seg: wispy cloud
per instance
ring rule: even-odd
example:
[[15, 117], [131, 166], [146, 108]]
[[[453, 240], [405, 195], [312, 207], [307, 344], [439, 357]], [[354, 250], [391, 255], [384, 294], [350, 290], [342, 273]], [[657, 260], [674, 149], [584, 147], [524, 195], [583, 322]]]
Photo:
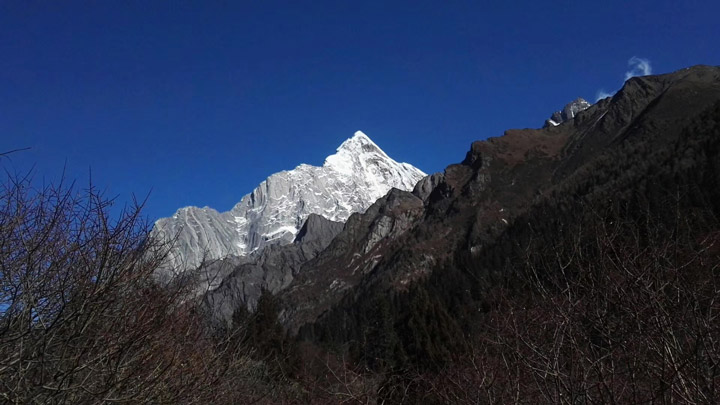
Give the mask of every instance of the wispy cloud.
[[625, 81], [632, 77], [639, 76], [652, 75], [652, 69], [650, 61], [646, 59], [634, 56], [628, 60], [628, 64], [631, 68], [625, 74]]
[[613, 96], [614, 94], [615, 93], [610, 93], [605, 91], [604, 89], [597, 90], [595, 102], [596, 100], [596, 102], [602, 99]]
[[[641, 57], [633, 56], [628, 61], [629, 70], [625, 72], [625, 76], [624, 80], [626, 81], [632, 77], [639, 76], [652, 75], [652, 66], [650, 60]], [[596, 94], [596, 102], [602, 99], [613, 96], [616, 92], [608, 92], [603, 89], [599, 89]]]

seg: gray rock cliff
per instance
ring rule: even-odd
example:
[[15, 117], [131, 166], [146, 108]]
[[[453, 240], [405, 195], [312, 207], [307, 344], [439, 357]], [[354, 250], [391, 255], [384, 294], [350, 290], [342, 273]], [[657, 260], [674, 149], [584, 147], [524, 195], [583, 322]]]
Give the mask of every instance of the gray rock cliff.
[[320, 167], [302, 164], [294, 169], [273, 174], [249, 194], [245, 195], [230, 211], [221, 213], [211, 208], [186, 207], [179, 210], [171, 217], [157, 220], [152, 234], [166, 240], [175, 239], [175, 246], [168, 259], [164, 271], [178, 273], [197, 268], [200, 264], [231, 256], [244, 256], [270, 245], [291, 243], [310, 214], [317, 214], [334, 221], [345, 221], [354, 212], [362, 212], [392, 188], [411, 190], [426, 174], [409, 164], [396, 162], [378, 147], [368, 136], [359, 131], [338, 148], [336, 153], [326, 158], [324, 165]]

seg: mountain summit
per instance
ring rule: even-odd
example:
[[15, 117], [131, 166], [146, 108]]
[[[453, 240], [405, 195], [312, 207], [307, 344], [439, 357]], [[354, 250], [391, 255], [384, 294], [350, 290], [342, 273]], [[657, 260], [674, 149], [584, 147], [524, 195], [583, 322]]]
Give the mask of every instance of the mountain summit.
[[205, 260], [214, 260], [229, 256], [244, 256], [268, 245], [291, 243], [310, 214], [317, 214], [334, 221], [345, 221], [352, 213], [362, 212], [392, 188], [411, 190], [425, 174], [410, 164], [397, 162], [390, 157], [362, 132], [358, 131], [338, 147], [335, 154], [328, 156], [321, 167], [302, 164], [292, 170], [275, 173], [269, 177], [250, 193], [246, 195], [229, 211], [221, 213], [211, 208], [186, 207], [180, 209], [171, 217], [157, 220], [153, 233], [166, 240], [175, 238], [175, 246], [166, 264], [176, 272], [196, 268]]
[[578, 113], [587, 109], [592, 105], [582, 98], [578, 98], [564, 106], [563, 110], [554, 112], [548, 120], [546, 120], [544, 127], [557, 126], [564, 122], [568, 121], [574, 118]]

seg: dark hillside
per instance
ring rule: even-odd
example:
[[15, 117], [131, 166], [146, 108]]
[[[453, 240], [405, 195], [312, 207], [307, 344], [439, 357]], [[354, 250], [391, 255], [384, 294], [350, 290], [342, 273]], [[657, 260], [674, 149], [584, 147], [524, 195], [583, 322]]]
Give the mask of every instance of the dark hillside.
[[[631, 79], [619, 94], [583, 112], [572, 122], [542, 130], [508, 131], [504, 137], [474, 144], [463, 165], [447, 169], [454, 178], [437, 186], [428, 199], [426, 215], [403, 240], [403, 245], [381, 264], [316, 323], [302, 328], [300, 336], [348, 354], [353, 360], [387, 376], [385, 392], [402, 392], [410, 396], [386, 398], [398, 402], [507, 402], [519, 394], [523, 398], [544, 398], [543, 402], [716, 402], [720, 384], [720, 356], [718, 247], [720, 203], [720, 77], [717, 68], [696, 67], [669, 75]], [[422, 280], [404, 288], [392, 287], [399, 270], [416, 262], [412, 243], [447, 235], [442, 229], [450, 229], [455, 238], [452, 257], [437, 262]]]

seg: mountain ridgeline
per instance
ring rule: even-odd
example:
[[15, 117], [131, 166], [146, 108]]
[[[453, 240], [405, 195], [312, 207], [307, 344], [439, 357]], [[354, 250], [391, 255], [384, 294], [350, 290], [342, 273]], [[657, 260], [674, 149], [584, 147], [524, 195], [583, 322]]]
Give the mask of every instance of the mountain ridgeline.
[[[634, 397], [621, 397], [619, 384], [610, 392], [593, 391], [593, 398], [650, 400], [677, 395], [671, 390], [678, 376], [657, 378], [646, 368], [660, 352], [631, 351], [621, 339], [634, 339], [633, 346], [661, 347], [665, 340], [652, 340], [651, 336], [684, 336], [674, 347], [680, 363], [698, 355], [689, 346], [704, 343], [690, 332], [719, 334], [712, 321], [717, 314], [717, 283], [717, 239], [720, 192], [720, 68], [699, 66], [664, 75], [631, 78], [616, 95], [582, 111], [569, 121], [537, 130], [510, 130], [500, 137], [474, 143], [463, 162], [421, 182], [414, 192], [424, 203], [403, 235], [381, 240], [382, 254], [365, 261], [333, 263], [334, 269], [313, 266], [302, 274], [311, 279], [313, 271], [339, 275], [347, 291], [340, 295], [327, 287], [309, 295], [336, 299], [307, 310], [307, 315], [298, 314], [300, 290], [312, 289], [307, 282], [290, 288], [280, 295], [293, 315], [285, 319], [291, 330], [299, 329], [302, 338], [342, 349], [370, 367], [398, 370], [416, 367], [457, 371], [472, 365], [459, 361], [464, 355], [481, 353], [476, 361], [493, 362], [510, 355], [527, 367], [522, 375], [501, 367], [481, 372], [508, 373], [529, 392], [537, 375], [552, 372], [561, 387], [587, 387], [550, 390], [545, 400], [556, 402], [564, 395], [581, 397], [608, 379], [633, 375], [646, 390]], [[717, 395], [718, 375], [694, 370], [693, 381], [706, 396]], [[353, 284], [341, 275], [358, 265], [368, 274]], [[682, 318], [693, 307], [705, 312], [699, 325]], [[542, 356], [571, 355], [577, 356], [559, 365], [545, 363]], [[712, 366], [717, 346], [702, 354], [700, 368]], [[662, 318], [663, 327], [638, 318], [637, 310]], [[638, 361], [638, 366], [611, 367], [614, 361]], [[507, 354], [507, 345], [516, 345], [528, 352]], [[362, 243], [357, 243], [346, 258], [362, 253]], [[369, 225], [378, 222], [382, 216], [364, 219]], [[676, 296], [664, 295], [669, 282]], [[508, 322], [520, 322], [527, 333]], [[608, 368], [599, 376], [598, 364]], [[378, 309], [387, 319], [377, 320]], [[529, 364], [538, 367], [536, 376]]]
[[667, 402], [712, 403], [720, 402], [720, 292], [720, 67], [696, 66], [668, 74], [630, 78], [616, 94], [592, 105], [579, 98], [551, 117], [541, 129], [510, 129], [501, 136], [473, 143], [462, 161], [428, 177], [410, 165], [394, 162], [361, 132], [347, 141], [320, 167], [304, 166], [272, 176], [228, 213], [194, 208], [180, 210], [174, 218], [158, 221], [157, 230], [178, 236], [181, 248], [174, 262], [198, 265], [216, 278], [199, 298], [201, 312], [215, 336], [239, 337], [266, 374], [270, 385], [298, 401], [334, 402], [340, 398], [371, 403], [614, 403]]
[[[352, 214], [342, 227], [324, 233], [320, 246], [298, 261], [275, 261], [273, 265], [293, 276], [282, 288], [269, 288], [277, 304], [277, 322], [300, 341], [349, 359], [355, 367], [373, 370], [382, 387], [373, 398], [390, 402], [446, 402], [457, 393], [440, 388], [451, 381], [470, 398], [484, 398], [483, 402], [504, 402], [518, 395], [553, 402], [586, 400], [631, 402], [658, 401], [689, 397], [711, 402], [718, 400], [720, 379], [716, 364], [719, 348], [717, 284], [720, 200], [720, 68], [697, 66], [669, 74], [630, 78], [616, 95], [591, 106], [575, 101], [568, 116], [541, 129], [507, 130], [503, 136], [473, 143], [464, 160], [419, 181], [412, 191], [393, 189], [363, 212]], [[248, 302], [238, 298], [246, 269], [226, 276], [220, 288], [206, 294], [208, 311], [226, 327], [233, 328], [232, 308], [245, 308]], [[287, 249], [302, 249], [303, 241], [297, 241]], [[495, 382], [483, 378], [494, 374]]]
[[354, 136], [342, 143], [335, 154], [328, 156], [321, 167], [302, 164], [294, 169], [273, 174], [249, 194], [245, 195], [230, 211], [220, 213], [212, 208], [185, 207], [177, 211], [173, 217], [157, 220], [153, 231], [156, 236], [164, 240], [173, 240], [175, 246], [166, 263], [165, 270], [181, 273], [226, 257], [243, 257], [259, 251], [266, 246], [291, 243], [310, 214], [317, 214], [333, 221], [345, 221], [352, 213], [362, 211], [393, 187], [408, 190], [426, 174], [408, 163], [398, 163], [382, 151], [367, 135], [359, 131]]
[[272, 176], [224, 214], [209, 208], [185, 208], [149, 228], [138, 207], [126, 210], [116, 222], [109, 215], [110, 202], [92, 187], [80, 191], [64, 184], [38, 189], [28, 179], [10, 177], [0, 190], [0, 282], [0, 395], [7, 403], [381, 403], [385, 404], [624, 403], [720, 403], [720, 67], [696, 66], [668, 74], [630, 78], [614, 96], [590, 105], [579, 98], [554, 115], [543, 128], [507, 130], [502, 136], [473, 143], [462, 161], [430, 176], [392, 159], [360, 131], [343, 143], [321, 168], [305, 165]]

